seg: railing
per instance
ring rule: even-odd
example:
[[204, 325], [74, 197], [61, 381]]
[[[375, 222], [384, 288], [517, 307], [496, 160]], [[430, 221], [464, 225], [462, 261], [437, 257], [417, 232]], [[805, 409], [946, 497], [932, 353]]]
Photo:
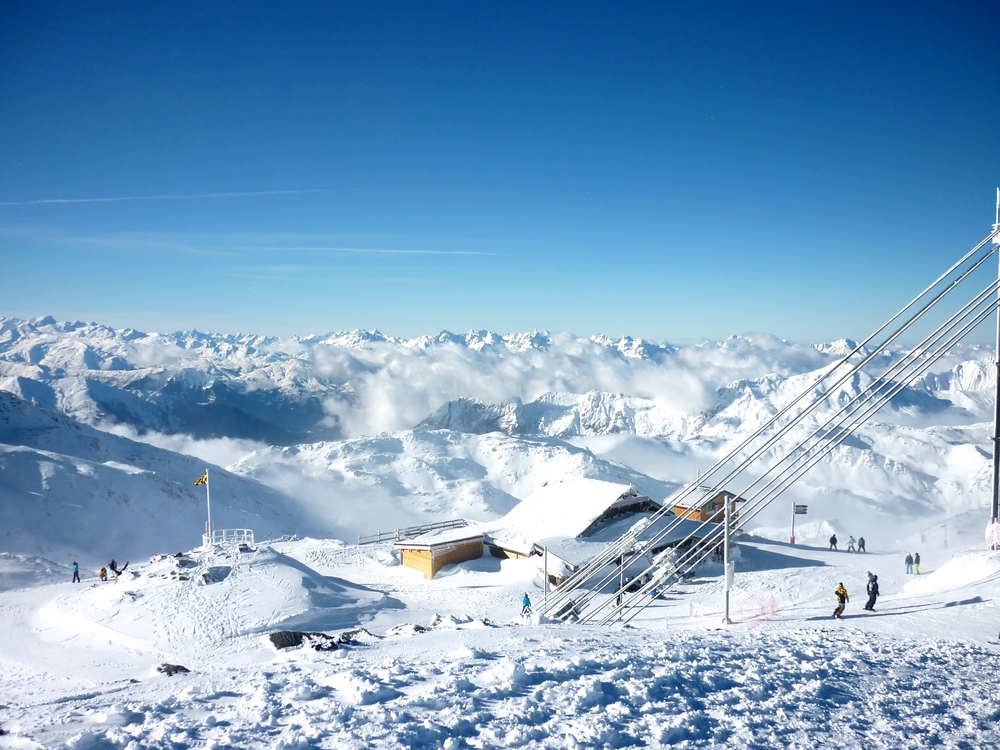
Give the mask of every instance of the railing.
[[454, 519], [452, 520], [403, 528], [398, 528], [391, 531], [379, 532], [370, 535], [358, 536], [358, 546], [389, 541], [399, 541], [415, 537], [430, 531], [465, 527], [469, 525], [468, 521], [464, 519]]
[[210, 533], [203, 534], [203, 546], [212, 546], [226, 544], [238, 545], [243, 544], [250, 546], [254, 546], [254, 534], [252, 530], [248, 529], [223, 529], [219, 530], [214, 530]]

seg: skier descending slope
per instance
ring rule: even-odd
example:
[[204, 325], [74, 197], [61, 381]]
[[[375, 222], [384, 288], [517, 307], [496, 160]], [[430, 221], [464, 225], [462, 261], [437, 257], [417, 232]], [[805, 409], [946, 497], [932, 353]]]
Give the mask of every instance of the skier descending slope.
[[841, 581], [835, 591], [835, 593], [838, 598], [839, 603], [834, 611], [833, 616], [838, 619], [840, 619], [845, 609], [846, 603], [849, 602], [849, 595]]

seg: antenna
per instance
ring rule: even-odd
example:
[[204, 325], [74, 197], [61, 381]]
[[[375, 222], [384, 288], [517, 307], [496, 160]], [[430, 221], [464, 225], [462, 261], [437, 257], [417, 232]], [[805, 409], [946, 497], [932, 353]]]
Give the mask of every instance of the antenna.
[[[997, 189], [996, 220], [993, 227], [995, 233], [1000, 228], [1000, 186]], [[1000, 245], [1000, 232], [993, 237], [993, 243]]]

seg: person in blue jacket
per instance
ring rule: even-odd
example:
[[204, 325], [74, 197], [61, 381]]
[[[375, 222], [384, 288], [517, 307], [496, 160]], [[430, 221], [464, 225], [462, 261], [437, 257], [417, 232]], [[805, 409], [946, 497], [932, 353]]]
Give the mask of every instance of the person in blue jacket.
[[81, 582], [79, 571], [79, 567], [78, 563], [74, 560], [73, 567], [73, 577], [72, 582]]
[[531, 603], [527, 592], [525, 592], [522, 601], [522, 608], [521, 615], [531, 615]]

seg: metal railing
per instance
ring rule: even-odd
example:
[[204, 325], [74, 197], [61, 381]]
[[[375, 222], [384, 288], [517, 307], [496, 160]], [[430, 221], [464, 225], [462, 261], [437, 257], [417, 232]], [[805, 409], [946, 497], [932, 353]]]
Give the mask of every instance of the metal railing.
[[228, 545], [234, 545], [245, 544], [249, 546], [254, 546], [254, 532], [249, 529], [222, 529], [203, 534], [203, 546]]
[[469, 522], [464, 519], [454, 519], [452, 520], [403, 528], [398, 528], [391, 531], [379, 532], [369, 535], [358, 535], [358, 546], [362, 545], [392, 541], [399, 541], [415, 537], [430, 531], [446, 529], [461, 528], [468, 526]]

